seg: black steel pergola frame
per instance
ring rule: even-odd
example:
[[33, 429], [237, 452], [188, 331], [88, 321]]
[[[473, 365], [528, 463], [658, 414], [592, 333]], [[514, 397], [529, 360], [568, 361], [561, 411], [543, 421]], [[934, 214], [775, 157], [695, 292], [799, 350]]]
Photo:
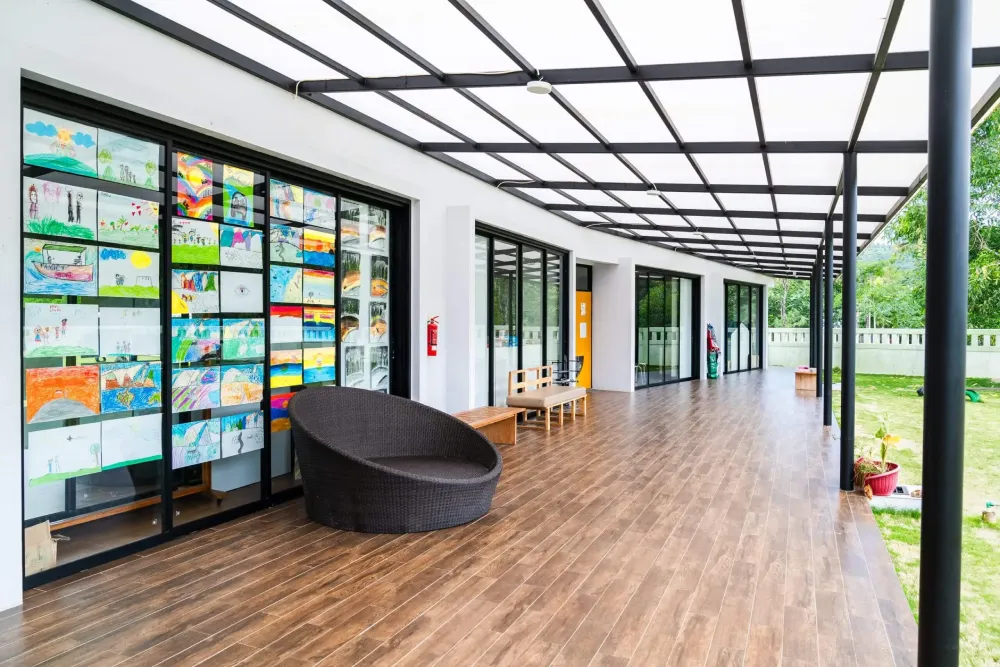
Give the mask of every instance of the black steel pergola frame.
[[[815, 220], [840, 219], [833, 213], [843, 188], [843, 177], [836, 186], [794, 186], [773, 183], [769, 155], [783, 153], [926, 153], [928, 141], [859, 141], [859, 136], [881, 73], [929, 69], [929, 51], [888, 52], [904, 0], [892, 0], [876, 53], [763, 59], [753, 59], [742, 0], [731, 0], [742, 58], [730, 61], [639, 65], [598, 0], [583, 0], [624, 63], [619, 66], [538, 70], [523, 56], [465, 0], [449, 0], [450, 4], [516, 65], [515, 71], [495, 73], [446, 73], [342, 0], [322, 1], [427, 73], [422, 75], [365, 77], [228, 0], [207, 0], [214, 5], [342, 75], [342, 79], [296, 81], [130, 0], [91, 0], [117, 12], [488, 183], [580, 226], [777, 277], [798, 277], [806, 273], [785, 242], [776, 243], [782, 262], [756, 251], [762, 246], [747, 236], [794, 236], [781, 227], [781, 220]], [[521, 86], [540, 77], [553, 84], [637, 82], [674, 142], [611, 143], [555, 88], [551, 97], [595, 139], [589, 143], [542, 143], [473, 93], [476, 88]], [[766, 141], [755, 79], [762, 77], [868, 73], [869, 76], [849, 141]], [[747, 81], [758, 141], [685, 142], [651, 85], [654, 81], [742, 78]], [[454, 91], [525, 141], [479, 143], [398, 96], [393, 91], [447, 89]], [[373, 92], [457, 139], [453, 142], [421, 142], [323, 93]], [[711, 184], [697, 162], [697, 154], [761, 154], [767, 184]], [[656, 183], [629, 161], [628, 154], [683, 154], [701, 182], [693, 183]], [[576, 152], [612, 155], [637, 178], [637, 183], [597, 182], [562, 156]], [[900, 198], [886, 215], [858, 215], [858, 221], [878, 223], [873, 232], [857, 236], [867, 245], [925, 182], [924, 172], [907, 187], [860, 187], [858, 196], [892, 196]], [[505, 157], [502, 153], [547, 154], [582, 181], [546, 181]], [[482, 153], [525, 176], [525, 181], [500, 181], [446, 153]], [[833, 195], [828, 214], [780, 210], [776, 194]], [[724, 193], [767, 194], [771, 201], [771, 211], [729, 211], [717, 195]], [[674, 206], [669, 197], [672, 192], [710, 193], [719, 210], [686, 209]], [[665, 208], [629, 206], [614, 191], [656, 190]], [[974, 48], [971, 61], [974, 67], [1000, 66], [1000, 47]], [[602, 192], [618, 205], [593, 207], [573, 196], [574, 190]], [[572, 203], [546, 204], [522, 190], [548, 188]], [[732, 218], [773, 219], [776, 230], [754, 230], [738, 226]], [[734, 255], [717, 247], [726, 242], [704, 236], [725, 233], [735, 236], [743, 254]], [[725, 228], [698, 227], [691, 217], [719, 217], [729, 224]], [[975, 113], [980, 117], [1000, 95], [1000, 85], [995, 84]], [[818, 261], [822, 256], [822, 231], [795, 236], [818, 239], [821, 244], [809, 246]], [[658, 224], [649, 215], [678, 216], [685, 226]], [[635, 214], [644, 224], [619, 222], [611, 214]], [[592, 212], [600, 221], [581, 221], [569, 213]]]

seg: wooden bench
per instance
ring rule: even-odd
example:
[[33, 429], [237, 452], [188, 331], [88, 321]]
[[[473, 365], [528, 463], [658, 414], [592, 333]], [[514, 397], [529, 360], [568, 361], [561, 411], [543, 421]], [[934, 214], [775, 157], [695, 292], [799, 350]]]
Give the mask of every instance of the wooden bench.
[[538, 420], [544, 412], [545, 431], [549, 431], [551, 427], [551, 411], [558, 408], [559, 426], [564, 424], [564, 406], [571, 406], [571, 419], [576, 420], [578, 402], [582, 401], [582, 409], [581, 416], [587, 416], [587, 393], [585, 388], [560, 386], [552, 384], [552, 365], [509, 371], [507, 405], [535, 411]]
[[795, 387], [796, 391], [801, 391], [816, 392], [817, 372], [815, 368], [810, 368], [800, 367], [795, 370]]
[[481, 407], [457, 413], [454, 416], [478, 431], [494, 444], [502, 444], [515, 445], [517, 433], [517, 416], [526, 412], [525, 408], [507, 407]]

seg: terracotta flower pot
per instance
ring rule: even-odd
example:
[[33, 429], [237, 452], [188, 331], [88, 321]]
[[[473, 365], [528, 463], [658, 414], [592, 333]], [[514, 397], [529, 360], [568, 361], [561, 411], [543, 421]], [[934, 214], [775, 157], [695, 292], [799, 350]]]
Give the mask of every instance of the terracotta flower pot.
[[873, 495], [880, 496], [888, 496], [892, 494], [898, 484], [898, 480], [900, 469], [899, 465], [891, 462], [887, 462], [887, 471], [879, 474], [869, 474], [865, 476], [864, 485], [871, 487]]

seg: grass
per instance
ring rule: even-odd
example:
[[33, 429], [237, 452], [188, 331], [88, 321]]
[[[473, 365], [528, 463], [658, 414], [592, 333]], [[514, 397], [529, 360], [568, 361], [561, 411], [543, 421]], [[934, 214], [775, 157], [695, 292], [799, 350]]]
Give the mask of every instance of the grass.
[[[966, 403], [966, 422], [963, 545], [961, 627], [961, 664], [971, 666], [1000, 665], [1000, 526], [986, 524], [979, 518], [987, 499], [1000, 500], [1000, 392], [988, 391], [999, 384], [985, 379], [968, 379], [967, 386], [988, 389], [981, 392], [984, 403]], [[902, 466], [901, 483], [921, 484], [922, 480], [922, 441], [923, 399], [915, 393], [924, 381], [918, 377], [858, 375], [856, 405], [858, 454], [871, 441], [870, 436], [878, 429], [883, 416], [887, 414], [890, 431], [902, 437], [899, 448], [891, 450], [889, 458]], [[917, 616], [919, 579], [920, 514], [913, 511], [876, 510], [875, 516], [913, 613]], [[841, 394], [834, 391], [834, 413], [839, 415]], [[839, 381], [839, 373], [835, 372], [834, 381]]]

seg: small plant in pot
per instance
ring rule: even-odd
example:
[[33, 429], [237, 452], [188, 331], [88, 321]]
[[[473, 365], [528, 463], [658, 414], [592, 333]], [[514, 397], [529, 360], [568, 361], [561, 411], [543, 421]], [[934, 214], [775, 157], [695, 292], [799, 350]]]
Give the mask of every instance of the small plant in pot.
[[857, 459], [854, 466], [855, 478], [855, 485], [862, 489], [870, 486], [872, 495], [883, 496], [890, 496], [897, 486], [900, 468], [899, 464], [887, 461], [888, 450], [900, 442], [900, 437], [889, 432], [887, 418], [883, 417], [880, 427], [873, 439], [873, 444], [865, 455]]

